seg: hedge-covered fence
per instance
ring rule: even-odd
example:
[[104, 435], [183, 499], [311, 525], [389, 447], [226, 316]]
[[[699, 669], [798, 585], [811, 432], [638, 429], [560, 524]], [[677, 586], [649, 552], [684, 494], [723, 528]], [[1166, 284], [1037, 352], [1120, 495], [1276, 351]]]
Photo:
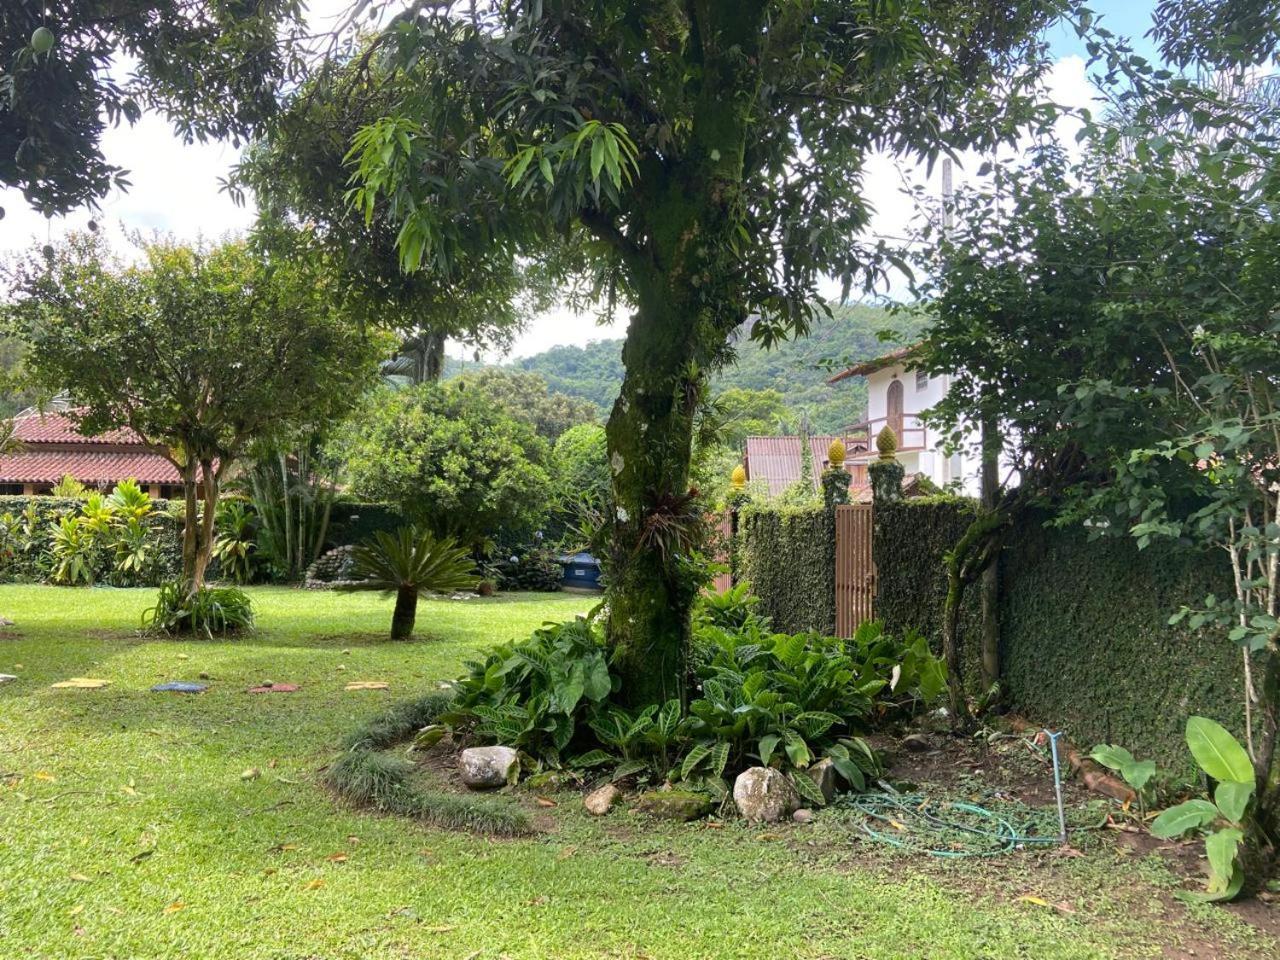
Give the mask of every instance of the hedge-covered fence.
[[[1213, 717], [1240, 734], [1243, 726], [1241, 653], [1227, 638], [1168, 624], [1169, 616], [1186, 603], [1198, 604], [1210, 591], [1225, 597], [1232, 587], [1220, 559], [1171, 544], [1155, 544], [1140, 552], [1128, 538], [1088, 539], [1086, 530], [1046, 528], [1043, 516], [1026, 515], [1011, 534], [1000, 561], [1000, 629], [1003, 682], [1013, 704], [1030, 718], [1060, 727], [1080, 746], [1113, 741], [1186, 775], [1191, 772], [1183, 737], [1186, 718], [1193, 713]], [[950, 498], [929, 498], [877, 505], [874, 547], [878, 572], [877, 614], [891, 630], [917, 629], [939, 643], [945, 584], [943, 555], [961, 535], [974, 512], [973, 502]], [[975, 677], [981, 621], [977, 586], [968, 589], [960, 625], [962, 642]]]
[[753, 592], [761, 599], [761, 612], [772, 618], [774, 629], [788, 633], [814, 630], [829, 634], [835, 631], [834, 524], [831, 513], [822, 507], [793, 507], [759, 506], [745, 508], [740, 515], [737, 538], [735, 568], [740, 578], [751, 582]]
[[[55, 563], [54, 532], [60, 519], [79, 515], [84, 502], [70, 497], [0, 495], [0, 582], [42, 582], [48, 580]], [[182, 569], [182, 504], [155, 498], [152, 513], [145, 519], [149, 544], [146, 562], [140, 571], [123, 572], [116, 569], [114, 556], [106, 551], [100, 551], [94, 562], [94, 581], [118, 586], [156, 586], [179, 575]]]

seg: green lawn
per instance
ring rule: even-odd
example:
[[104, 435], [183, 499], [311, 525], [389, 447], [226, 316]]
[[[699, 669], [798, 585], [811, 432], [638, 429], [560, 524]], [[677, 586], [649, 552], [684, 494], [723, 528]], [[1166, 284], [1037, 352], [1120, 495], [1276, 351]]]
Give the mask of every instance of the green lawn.
[[[871, 849], [835, 818], [763, 832], [730, 822], [723, 829], [655, 824], [622, 810], [599, 822], [583, 816], [576, 795], [562, 792], [538, 838], [511, 842], [428, 830], [411, 823], [345, 809], [318, 784], [338, 738], [396, 697], [412, 696], [455, 674], [469, 652], [588, 608], [591, 598], [542, 594], [422, 604], [414, 643], [385, 641], [391, 605], [375, 596], [254, 589], [260, 632], [236, 643], [142, 640], [133, 632], [151, 591], [0, 586], [0, 613], [17, 623], [0, 631], [0, 671], [21, 677], [0, 689], [0, 958], [258, 958], [276, 960], [407, 958], [1005, 958], [1159, 957], [1159, 944], [1183, 940], [1239, 957], [1268, 955], [1276, 948], [1227, 914], [1171, 906], [1160, 870], [1102, 850], [1082, 859], [986, 862], [950, 867]], [[198, 696], [150, 693], [152, 683], [209, 675], [211, 690]], [[111, 680], [105, 691], [52, 690], [50, 684], [76, 675]], [[248, 695], [245, 688], [265, 679], [302, 685], [296, 694]], [[387, 680], [391, 692], [343, 692], [352, 680]], [[1068, 905], [1072, 913], [1019, 899], [1024, 893]]]

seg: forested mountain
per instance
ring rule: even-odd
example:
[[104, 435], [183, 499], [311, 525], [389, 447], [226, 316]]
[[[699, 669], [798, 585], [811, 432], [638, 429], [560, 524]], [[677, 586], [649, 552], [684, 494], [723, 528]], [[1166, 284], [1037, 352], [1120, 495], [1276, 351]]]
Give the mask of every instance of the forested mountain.
[[[810, 433], [834, 432], [863, 417], [866, 403], [865, 384], [857, 378], [832, 386], [825, 381], [847, 363], [873, 358], [892, 348], [876, 336], [882, 330], [894, 331], [896, 339], [909, 339], [920, 331], [920, 322], [904, 315], [892, 315], [881, 309], [857, 305], [834, 308], [834, 318], [816, 324], [809, 336], [766, 351], [746, 338], [745, 329], [736, 362], [718, 375], [713, 388], [717, 392], [734, 387], [753, 390], [777, 389], [798, 421], [807, 417]], [[616, 397], [622, 380], [621, 339], [593, 341], [585, 347], [558, 346], [539, 354], [512, 362], [510, 366], [542, 375], [550, 390], [590, 399], [606, 414]]]

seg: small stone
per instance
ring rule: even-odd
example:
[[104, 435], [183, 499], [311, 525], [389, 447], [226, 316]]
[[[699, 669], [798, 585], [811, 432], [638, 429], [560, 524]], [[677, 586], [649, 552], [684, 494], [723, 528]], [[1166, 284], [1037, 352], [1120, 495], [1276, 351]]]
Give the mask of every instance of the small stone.
[[734, 782], [733, 796], [740, 814], [750, 822], [776, 822], [789, 815], [800, 806], [799, 797], [794, 787], [780, 770], [768, 767], [752, 767], [740, 774]]
[[838, 775], [833, 762], [830, 758], [825, 758], [806, 770], [804, 775], [808, 776], [818, 788], [822, 794], [826, 803], [831, 804], [837, 788]]
[[802, 824], [806, 824], [811, 823], [814, 817], [813, 811], [807, 808], [799, 808], [792, 814], [792, 818], [795, 823]]
[[685, 822], [700, 818], [711, 812], [713, 805], [710, 799], [705, 795], [688, 791], [672, 789], [649, 791], [638, 797], [635, 804], [636, 809], [660, 819], [669, 819]]
[[462, 780], [467, 787], [477, 790], [498, 788], [515, 782], [519, 772], [519, 760], [517, 751], [509, 747], [501, 746], [490, 746], [464, 749], [459, 756], [459, 767]]
[[584, 798], [584, 805], [589, 814], [596, 816], [602, 816], [608, 813], [621, 796], [621, 792], [614, 784], [609, 783], [593, 791]]
[[917, 753], [923, 753], [932, 750], [932, 743], [924, 736], [920, 734], [910, 734], [902, 739], [901, 744], [904, 749], [910, 752]]

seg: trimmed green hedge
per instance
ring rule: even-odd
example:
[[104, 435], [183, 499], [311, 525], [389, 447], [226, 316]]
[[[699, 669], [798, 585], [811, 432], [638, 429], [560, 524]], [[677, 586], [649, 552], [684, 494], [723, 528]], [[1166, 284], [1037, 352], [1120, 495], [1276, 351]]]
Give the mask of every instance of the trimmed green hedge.
[[736, 568], [761, 600], [761, 612], [771, 617], [774, 630], [793, 633], [814, 630], [833, 635], [835, 629], [834, 526], [831, 514], [824, 507], [749, 507], [740, 514]]
[[[11, 532], [4, 542], [0, 543], [0, 582], [42, 582], [46, 580], [53, 565], [51, 550], [53, 528], [60, 518], [77, 514], [83, 502], [78, 499], [44, 496], [0, 495], [0, 515]], [[104, 552], [95, 571], [95, 581], [118, 586], [156, 586], [179, 575], [182, 569], [182, 504], [155, 498], [153, 512], [147, 520], [152, 537], [152, 550], [148, 568], [141, 574], [123, 574], [115, 570], [113, 558]], [[34, 507], [37, 516], [36, 535], [29, 543], [22, 527], [28, 506]]]
[[340, 501], [334, 503], [331, 510], [326, 549], [360, 543], [380, 531], [393, 532], [406, 523], [405, 518], [397, 508], [389, 504]]
[[[970, 499], [941, 495], [877, 503], [874, 508], [873, 549], [877, 572], [876, 618], [883, 622], [886, 632], [900, 636], [914, 629], [927, 637], [936, 650], [941, 644], [943, 612], [947, 588], [944, 554], [960, 539], [977, 512], [976, 503]], [[962, 638], [975, 638], [975, 642], [965, 645], [966, 654], [974, 648], [981, 629], [980, 597], [977, 589], [966, 590], [961, 609], [959, 631]]]
[[1047, 529], [1037, 517], [1020, 524], [1006, 547], [1001, 566], [1001, 664], [1012, 699], [1029, 717], [1061, 725], [1076, 743], [1085, 748], [1103, 740], [1124, 745], [1141, 757], [1153, 757], [1185, 776], [1194, 772], [1184, 742], [1185, 719], [1194, 713], [1217, 719], [1238, 735], [1243, 733], [1243, 670], [1240, 649], [1223, 635], [1168, 624], [1169, 616], [1186, 603], [1198, 605], [1209, 592], [1226, 597], [1234, 589], [1222, 558], [1161, 542], [1139, 551], [1130, 539], [1108, 538], [1089, 541], [1084, 530]]
[[[1183, 738], [1186, 718], [1194, 713], [1215, 718], [1240, 735], [1243, 729], [1241, 654], [1227, 638], [1168, 624], [1168, 618], [1184, 604], [1197, 604], [1211, 591], [1223, 597], [1231, 592], [1230, 576], [1218, 558], [1171, 544], [1156, 544], [1141, 552], [1130, 539], [1088, 539], [1086, 530], [1046, 528], [1042, 516], [1027, 515], [1010, 536], [1001, 559], [1000, 612], [1001, 658], [1004, 684], [1012, 702], [1031, 719], [1060, 727], [1083, 749], [1104, 741], [1120, 743], [1143, 758], [1152, 757], [1184, 777], [1193, 773]], [[935, 644], [940, 642], [945, 583], [942, 556], [963, 533], [976, 509], [971, 501], [934, 497], [877, 506], [874, 547], [878, 573], [877, 615], [893, 633], [917, 628]], [[960, 624], [968, 675], [976, 679], [981, 620], [977, 585], [967, 589]]]

